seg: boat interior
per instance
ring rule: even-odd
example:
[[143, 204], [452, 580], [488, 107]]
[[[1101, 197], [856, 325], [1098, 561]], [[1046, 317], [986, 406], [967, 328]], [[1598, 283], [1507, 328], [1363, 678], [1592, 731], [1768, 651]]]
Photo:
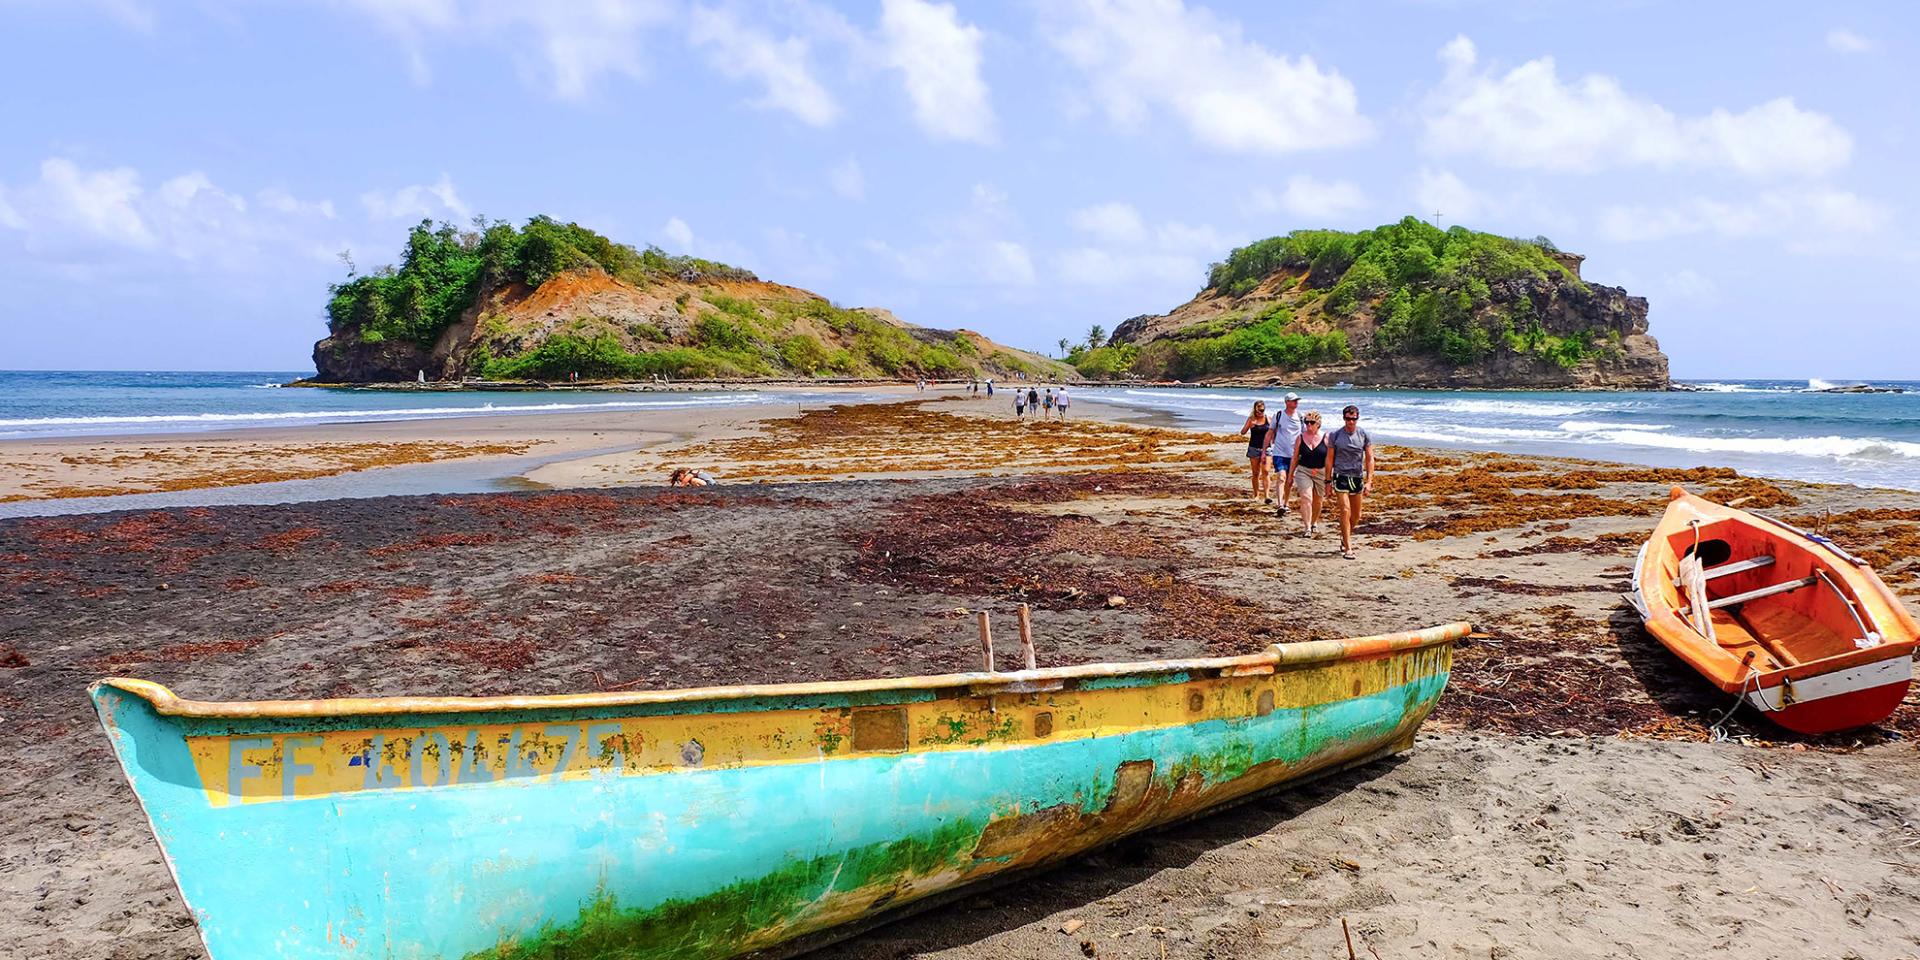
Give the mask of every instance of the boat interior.
[[[1693, 526], [1669, 536], [1670, 558], [1663, 565], [1666, 574], [1663, 593], [1694, 631], [1742, 662], [1751, 655], [1753, 667], [1765, 673], [1845, 654], [1881, 642], [1868, 613], [1844, 577], [1821, 551], [1813, 550], [1785, 530], [1776, 533], [1741, 522], [1722, 520]], [[1695, 609], [1703, 596], [1708, 615], [1703, 619]]]

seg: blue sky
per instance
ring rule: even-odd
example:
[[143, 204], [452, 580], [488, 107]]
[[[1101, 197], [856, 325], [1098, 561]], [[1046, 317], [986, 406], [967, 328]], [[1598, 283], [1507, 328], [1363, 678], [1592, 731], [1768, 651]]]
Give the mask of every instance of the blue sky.
[[392, 260], [411, 221], [553, 214], [625, 240], [725, 260], [852, 305], [887, 307], [916, 324], [970, 328], [1029, 349], [1183, 302], [1231, 246], [1304, 226], [1367, 227], [1411, 213], [1514, 235], [1544, 235], [1587, 257], [1586, 278], [1651, 298], [1653, 327], [1680, 376], [1920, 377], [1914, 214], [1920, 7], [1908, 4], [1444, 0], [1344, 3], [1046, 0], [989, 2], [746, 0], [315, 0], [0, 0], [0, 368], [307, 369], [329, 282], [343, 278], [342, 249], [364, 268]]

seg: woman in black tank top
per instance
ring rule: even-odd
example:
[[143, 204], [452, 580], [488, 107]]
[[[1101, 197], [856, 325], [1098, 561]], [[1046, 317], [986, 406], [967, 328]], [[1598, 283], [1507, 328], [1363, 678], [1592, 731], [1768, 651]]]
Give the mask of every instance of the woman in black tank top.
[[1272, 424], [1266, 415], [1264, 401], [1255, 401], [1252, 411], [1239, 431], [1239, 435], [1249, 435], [1249, 444], [1247, 452], [1251, 467], [1252, 497], [1257, 500], [1265, 496], [1267, 504], [1273, 501], [1268, 494], [1271, 481], [1271, 469], [1268, 450]]
[[1321, 429], [1321, 419], [1317, 411], [1309, 411], [1302, 419], [1303, 430], [1295, 445], [1288, 473], [1282, 482], [1292, 484], [1300, 496], [1300, 513], [1304, 526], [1304, 535], [1314, 536], [1319, 513], [1326, 496], [1331, 475], [1328, 437]]

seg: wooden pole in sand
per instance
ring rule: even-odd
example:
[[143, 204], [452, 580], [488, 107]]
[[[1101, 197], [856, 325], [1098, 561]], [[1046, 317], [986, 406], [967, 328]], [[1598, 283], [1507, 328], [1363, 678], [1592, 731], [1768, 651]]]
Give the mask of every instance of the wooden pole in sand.
[[995, 660], [991, 636], [990, 615], [988, 611], [982, 610], [977, 615], [978, 627], [984, 662], [986, 672], [995, 672]]
[[1025, 670], [1033, 670], [1037, 668], [1036, 652], [1033, 640], [1029, 604], [1021, 603], [1018, 609], [1018, 624]]

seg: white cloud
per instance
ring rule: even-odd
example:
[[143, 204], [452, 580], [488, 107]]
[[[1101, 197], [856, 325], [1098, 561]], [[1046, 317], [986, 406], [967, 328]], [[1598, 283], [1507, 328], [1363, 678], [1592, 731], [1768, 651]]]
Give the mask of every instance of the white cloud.
[[370, 218], [376, 220], [415, 220], [426, 219], [464, 222], [471, 218], [471, 211], [459, 196], [449, 176], [443, 173], [433, 185], [409, 185], [390, 192], [370, 191], [363, 193], [360, 199]]
[[620, 74], [635, 78], [643, 76], [642, 37], [646, 30], [669, 19], [673, 10], [669, 0], [572, 0], [566, 3], [535, 3], [522, 0], [340, 0], [367, 13], [405, 44], [416, 80], [423, 82], [431, 75], [424, 44], [430, 37], [493, 43], [508, 49], [523, 73], [545, 84], [560, 98], [577, 99], [586, 96], [601, 75]]
[[1878, 233], [1892, 221], [1891, 211], [1880, 204], [1850, 192], [1826, 187], [1812, 187], [1788, 190], [1770, 190], [1744, 200], [1730, 201], [1699, 197], [1664, 205], [1617, 205], [1604, 208], [1599, 219], [1600, 233], [1615, 242], [1640, 242], [1703, 234], [1735, 239], [1768, 237], [1787, 239], [1794, 250], [1851, 248], [1855, 242]]
[[1423, 168], [1416, 174], [1413, 190], [1413, 197], [1422, 217], [1429, 216], [1429, 212], [1439, 212], [1443, 217], [1457, 222], [1476, 219], [1485, 214], [1490, 205], [1485, 197], [1450, 171]]
[[868, 239], [865, 249], [891, 263], [903, 278], [919, 283], [955, 286], [984, 285], [1009, 289], [1032, 286], [1036, 275], [1027, 246], [1017, 239], [1022, 227], [1003, 190], [983, 181], [971, 189], [965, 210], [955, 215], [929, 221], [926, 226], [933, 239], [908, 245]]
[[1066, 249], [1056, 256], [1054, 274], [1064, 283], [1107, 286], [1135, 283], [1144, 279], [1172, 283], [1194, 282], [1205, 274], [1201, 258], [1222, 257], [1231, 244], [1210, 226], [1168, 222], [1151, 229], [1133, 206], [1122, 202], [1110, 202], [1076, 210], [1070, 218], [1073, 226], [1099, 243]]
[[217, 188], [204, 173], [196, 171], [169, 179], [162, 184], [157, 193], [159, 199], [168, 205], [177, 209], [186, 209], [199, 200], [223, 205], [239, 213], [246, 212], [246, 202], [241, 197]]
[[317, 201], [301, 201], [282, 187], [269, 187], [256, 193], [256, 199], [263, 208], [276, 212], [295, 215], [311, 215], [330, 220], [337, 218], [333, 201], [325, 199]]
[[813, 77], [808, 61], [808, 41], [795, 35], [779, 41], [767, 33], [741, 22], [731, 11], [697, 6], [691, 13], [689, 37], [694, 46], [706, 49], [709, 63], [723, 74], [734, 79], [756, 79], [765, 86], [765, 95], [754, 103], [765, 108], [785, 111], [816, 128], [829, 125], [838, 117], [838, 106], [823, 86]]
[[848, 157], [845, 161], [833, 167], [828, 173], [829, 184], [835, 193], [844, 198], [852, 200], [862, 200], [865, 194], [865, 183], [863, 171], [856, 158]]
[[1873, 49], [1874, 45], [1870, 40], [1848, 29], [1837, 27], [1828, 32], [1826, 36], [1826, 44], [1830, 50], [1847, 54], [1864, 53]]
[[880, 30], [884, 63], [901, 72], [916, 120], [923, 130], [937, 138], [988, 143], [993, 139], [994, 117], [987, 86], [981, 75], [983, 32], [971, 24], [962, 23], [954, 6], [922, 0], [883, 0]]
[[1473, 42], [1461, 35], [1442, 48], [1439, 58], [1445, 67], [1445, 79], [1426, 101], [1426, 147], [1437, 154], [1476, 156], [1500, 166], [1578, 172], [1625, 166], [1688, 167], [1760, 177], [1790, 174], [1823, 175], [1847, 164], [1853, 138], [1829, 116], [1797, 107], [1791, 98], [1777, 98], [1734, 114], [1721, 108], [1701, 116], [1679, 117], [1658, 104], [1632, 95], [1613, 77], [1593, 73], [1570, 83], [1560, 80], [1552, 57], [1534, 59], [1501, 75], [1480, 67]]
[[1130, 205], [1122, 202], [1110, 202], [1081, 209], [1072, 213], [1071, 220], [1074, 227], [1105, 243], [1119, 245], [1135, 245], [1143, 242], [1147, 236], [1147, 228], [1138, 211]]
[[143, 195], [139, 172], [127, 166], [87, 172], [66, 158], [50, 158], [41, 163], [39, 184], [27, 195], [36, 198], [30, 222], [47, 223], [77, 230], [97, 240], [140, 247], [153, 246], [156, 238], [137, 206]]
[[1155, 230], [1156, 240], [1162, 249], [1211, 257], [1223, 256], [1231, 247], [1232, 243], [1210, 225], [1190, 225], [1177, 222], [1167, 222]]
[[255, 210], [239, 193], [223, 189], [202, 172], [193, 171], [166, 179], [150, 190], [139, 170], [125, 166], [90, 169], [62, 156], [43, 160], [36, 179], [17, 185], [0, 184], [0, 224], [18, 233], [25, 254], [40, 263], [73, 267], [105, 263], [114, 263], [116, 273], [153, 258], [238, 269], [256, 269], [263, 257], [293, 254], [321, 258], [327, 245], [314, 236], [315, 219], [303, 211]]
[[669, 243], [669, 252], [685, 255], [691, 254], [694, 246], [694, 237], [689, 225], [679, 217], [672, 217], [661, 227], [661, 234]]
[[998, 240], [988, 244], [983, 262], [987, 281], [1004, 285], [1032, 285], [1036, 276], [1027, 249], [1020, 243], [1007, 240]]
[[1083, 73], [1092, 96], [1113, 122], [1128, 127], [1141, 126], [1156, 107], [1175, 114], [1201, 143], [1221, 150], [1273, 154], [1353, 145], [1370, 137], [1373, 125], [1359, 112], [1354, 85], [1335, 70], [1322, 68], [1309, 56], [1281, 56], [1244, 37], [1238, 24], [1177, 0], [1056, 0], [1048, 6], [1048, 24], [1043, 28], [1056, 48]]
[[1283, 191], [1277, 195], [1263, 189], [1255, 192], [1255, 204], [1270, 210], [1281, 210], [1298, 217], [1316, 220], [1334, 219], [1364, 209], [1369, 203], [1364, 191], [1356, 184], [1347, 180], [1323, 180], [1305, 175], [1294, 175], [1289, 178]]

